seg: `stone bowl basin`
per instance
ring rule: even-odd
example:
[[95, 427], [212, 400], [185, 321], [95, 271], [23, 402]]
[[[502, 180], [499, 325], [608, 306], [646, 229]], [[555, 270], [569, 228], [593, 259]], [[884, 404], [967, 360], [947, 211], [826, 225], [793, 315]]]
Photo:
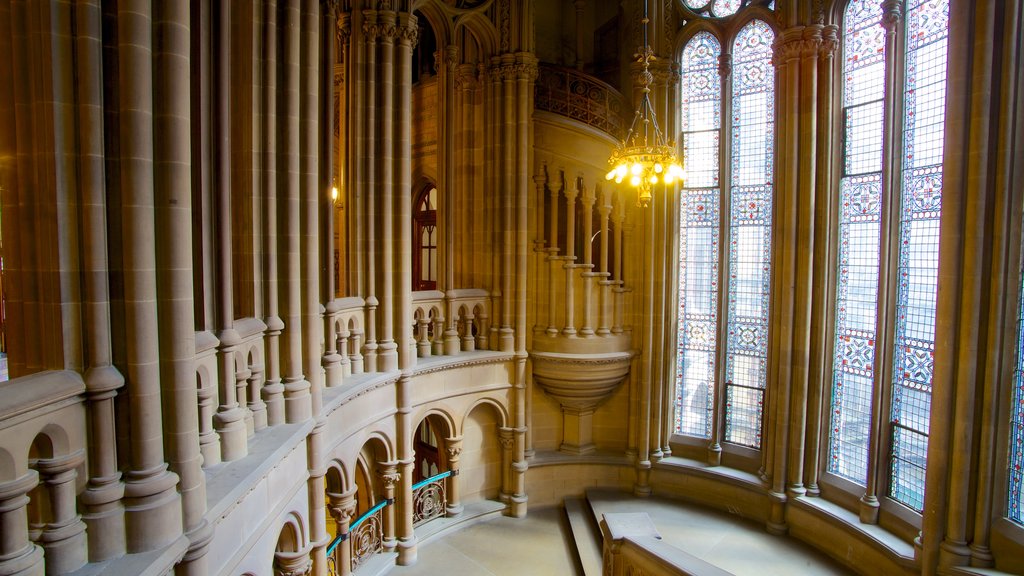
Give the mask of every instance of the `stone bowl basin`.
[[533, 351], [530, 355], [532, 361], [534, 379], [550, 397], [559, 402], [563, 409], [569, 408], [579, 411], [591, 411], [612, 395], [628, 373], [633, 355], [632, 351], [608, 352], [597, 354]]

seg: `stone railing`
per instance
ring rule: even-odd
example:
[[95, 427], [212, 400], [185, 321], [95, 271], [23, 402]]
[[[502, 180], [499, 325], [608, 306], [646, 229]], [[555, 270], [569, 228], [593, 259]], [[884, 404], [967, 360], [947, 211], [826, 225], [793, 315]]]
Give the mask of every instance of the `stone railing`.
[[605, 514], [601, 522], [603, 542], [603, 575], [608, 576], [642, 576], [653, 575], [676, 576], [733, 576], [730, 572], [708, 563], [661, 540], [660, 535], [647, 514], [642, 512]]
[[603, 131], [617, 139], [622, 139], [624, 131], [624, 124], [622, 114], [626, 106], [624, 97], [613, 87], [593, 77], [576, 70], [548, 64], [541, 64], [535, 86], [535, 108], [573, 119]]
[[0, 384], [0, 474], [0, 574], [42, 573], [44, 564], [46, 573], [66, 573], [82, 567], [86, 561], [86, 526], [78, 509], [77, 476], [86, 459], [85, 440], [87, 436], [85, 398], [86, 387], [79, 373], [68, 371], [49, 371], [21, 377]]
[[418, 357], [446, 355], [454, 355], [462, 352], [488, 349], [488, 330], [490, 295], [485, 289], [457, 289], [444, 292], [433, 290], [413, 292], [412, 322]]

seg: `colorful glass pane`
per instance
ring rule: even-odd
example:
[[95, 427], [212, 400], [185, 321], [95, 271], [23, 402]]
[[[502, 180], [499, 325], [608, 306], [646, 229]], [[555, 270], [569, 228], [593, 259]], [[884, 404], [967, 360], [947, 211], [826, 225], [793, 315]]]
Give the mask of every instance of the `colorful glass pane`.
[[868, 451], [871, 423], [871, 400], [874, 388], [874, 369], [880, 257], [880, 230], [882, 180], [884, 71], [884, 30], [881, 25], [881, 4], [876, 0], [852, 0], [845, 9], [843, 33], [843, 172], [839, 189], [839, 245], [836, 296], [831, 420], [829, 432], [827, 471], [861, 484], [866, 484]]
[[689, 41], [683, 51], [681, 62], [681, 109], [682, 139], [688, 172], [681, 195], [680, 214], [680, 230], [677, 359], [675, 407], [675, 431], [686, 435], [709, 438], [711, 434], [717, 336], [718, 275], [720, 204], [718, 148], [719, 144], [721, 95], [718, 62], [721, 49], [718, 40], [708, 32], [700, 32]]
[[[1014, 374], [1012, 398], [1009, 446], [1008, 480], [1007, 502], [1008, 506], [1007, 517], [1012, 521], [1024, 526], [1024, 283], [1020, 292], [1021, 302], [1018, 309], [1018, 321], [1016, 347], [1017, 359]], [[1024, 261], [1022, 261], [1021, 274], [1024, 279]]]
[[946, 68], [949, 0], [910, 0], [907, 7], [907, 43], [901, 213], [891, 416], [893, 429], [892, 464], [889, 487], [892, 498], [919, 512], [923, 510], [924, 476], [927, 449], [935, 342], [935, 318], [942, 177], [942, 158], [944, 131]]
[[772, 207], [773, 199], [774, 97], [774, 70], [771, 61], [774, 32], [765, 22], [753, 20], [741, 29], [733, 45], [732, 148], [729, 220], [730, 224], [728, 313], [726, 353], [726, 380], [725, 441], [757, 448], [761, 445], [761, 426], [764, 391], [767, 380], [767, 357]]
[[715, 0], [712, 6], [712, 14], [717, 17], [722, 17], [729, 16], [736, 13], [739, 8], [741, 3], [740, 0]]

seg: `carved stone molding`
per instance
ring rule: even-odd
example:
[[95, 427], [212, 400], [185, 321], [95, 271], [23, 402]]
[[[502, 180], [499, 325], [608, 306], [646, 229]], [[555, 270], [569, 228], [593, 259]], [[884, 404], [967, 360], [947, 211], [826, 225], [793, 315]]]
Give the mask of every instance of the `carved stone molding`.
[[823, 27], [822, 32], [822, 40], [819, 48], [820, 56], [834, 56], [838, 47], [838, 27], [835, 25], [828, 25]]
[[888, 33], [894, 33], [897, 26], [902, 18], [901, 5], [901, 0], [884, 0], [882, 4], [882, 14], [881, 23]]
[[393, 469], [389, 470], [382, 470], [378, 472], [378, 476], [380, 477], [381, 481], [385, 488], [392, 488], [401, 480], [401, 473]]

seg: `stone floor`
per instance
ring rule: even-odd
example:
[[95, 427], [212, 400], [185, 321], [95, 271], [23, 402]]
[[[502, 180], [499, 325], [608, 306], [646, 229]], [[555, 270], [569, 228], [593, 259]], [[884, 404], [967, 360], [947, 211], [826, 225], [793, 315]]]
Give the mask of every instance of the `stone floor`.
[[[436, 575], [457, 576], [497, 576], [529, 574], [535, 576], [581, 576], [567, 520], [561, 508], [531, 509], [526, 519], [494, 517], [442, 536], [419, 547], [419, 560], [414, 567], [395, 567], [390, 573], [398, 576]], [[643, 510], [649, 514], [665, 541], [708, 562], [715, 564], [739, 576], [847, 575], [851, 572], [800, 542], [767, 534], [759, 525], [712, 510], [675, 501], [651, 498], [643, 500]], [[636, 502], [626, 494], [620, 499], [602, 499], [593, 503], [599, 512], [639, 511]]]
[[493, 517], [440, 537], [419, 547], [417, 564], [410, 567], [396, 567], [389, 574], [396, 576], [493, 576], [516, 575], [547, 576], [578, 576], [573, 544], [564, 512], [558, 508], [537, 509], [531, 509], [525, 519], [516, 519], [503, 516]]

